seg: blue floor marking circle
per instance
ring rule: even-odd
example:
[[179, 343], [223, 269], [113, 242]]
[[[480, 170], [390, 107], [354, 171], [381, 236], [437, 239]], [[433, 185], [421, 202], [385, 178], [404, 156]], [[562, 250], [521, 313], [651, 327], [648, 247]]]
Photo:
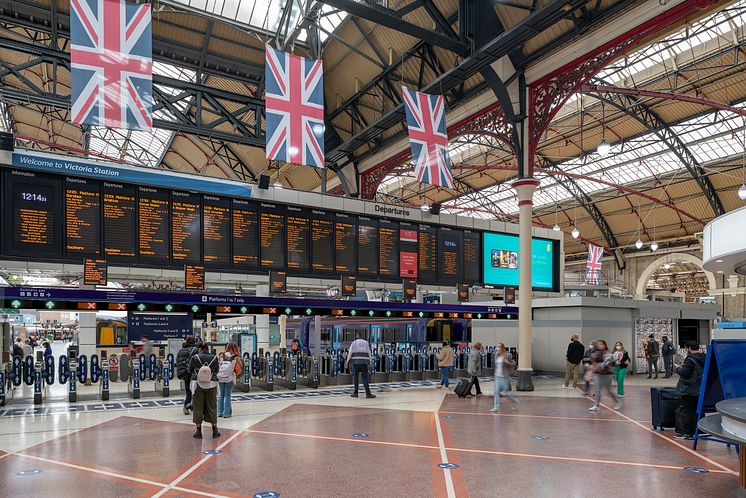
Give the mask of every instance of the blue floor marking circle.
[[438, 467], [442, 469], [455, 469], [459, 468], [459, 465], [452, 463], [442, 463], [438, 464]]
[[550, 416], [559, 416], [560, 414], [560, 412], [556, 411], [552, 411], [547, 414]]
[[684, 470], [691, 473], [709, 473], [709, 470], [702, 468], [690, 467], [686, 467], [682, 469]]
[[449, 415], [442, 416], [442, 419], [445, 420], [451, 420], [455, 418], [455, 417], [450, 415]]
[[214, 454], [218, 454], [222, 453], [222, 450], [218, 449], [213, 449], [211, 450], [205, 450], [201, 453], [208, 455]]
[[43, 471], [39, 469], [31, 469], [22, 471], [16, 473], [16, 475], [21, 476], [34, 476], [39, 474]]
[[550, 437], [546, 435], [538, 434], [539, 435], [535, 435], [531, 436], [532, 439], [537, 440], [546, 440], [550, 439]]
[[352, 435], [354, 436], [352, 437], [357, 438], [365, 438], [369, 436], [367, 433], [356, 433]]
[[280, 493], [278, 492], [266, 491], [265, 491], [253, 494], [253, 498], [276, 498], [280, 497]]

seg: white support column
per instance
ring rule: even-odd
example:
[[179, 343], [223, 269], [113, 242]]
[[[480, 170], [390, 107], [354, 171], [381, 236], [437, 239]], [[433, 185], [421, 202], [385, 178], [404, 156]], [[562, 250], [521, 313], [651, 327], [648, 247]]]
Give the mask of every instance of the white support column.
[[79, 312], [78, 343], [80, 355], [86, 355], [90, 362], [91, 355], [96, 354], [96, 312]]
[[512, 185], [518, 194], [519, 214], [519, 287], [518, 291], [519, 317], [519, 336], [518, 353], [519, 357], [517, 391], [533, 391], [532, 370], [532, 213], [533, 195], [540, 182], [532, 177], [516, 180]]
[[286, 329], [287, 325], [287, 315], [282, 314], [278, 318], [279, 331], [280, 343], [280, 349], [281, 351], [286, 349], [287, 345]]
[[[262, 348], [265, 352], [269, 351], [269, 315], [255, 315], [255, 326], [257, 338], [257, 349]], [[269, 296], [269, 284], [261, 284], [256, 286], [256, 297], [265, 297]]]

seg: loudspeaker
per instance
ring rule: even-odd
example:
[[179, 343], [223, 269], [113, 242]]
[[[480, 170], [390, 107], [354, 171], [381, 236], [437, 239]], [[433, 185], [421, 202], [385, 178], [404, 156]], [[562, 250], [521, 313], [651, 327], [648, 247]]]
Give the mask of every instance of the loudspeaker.
[[258, 183], [258, 188], [261, 189], [267, 190], [269, 187], [270, 177], [267, 175], [260, 175]]
[[430, 214], [434, 215], [438, 215], [440, 212], [441, 207], [441, 203], [433, 203], [430, 208]]

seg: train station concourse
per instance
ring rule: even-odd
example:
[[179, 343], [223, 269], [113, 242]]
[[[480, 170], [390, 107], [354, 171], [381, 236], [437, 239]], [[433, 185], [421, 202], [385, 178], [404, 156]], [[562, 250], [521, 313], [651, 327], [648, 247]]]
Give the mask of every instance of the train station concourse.
[[746, 0], [0, 0], [0, 497], [488, 497], [571, 497], [624, 496], [746, 498]]

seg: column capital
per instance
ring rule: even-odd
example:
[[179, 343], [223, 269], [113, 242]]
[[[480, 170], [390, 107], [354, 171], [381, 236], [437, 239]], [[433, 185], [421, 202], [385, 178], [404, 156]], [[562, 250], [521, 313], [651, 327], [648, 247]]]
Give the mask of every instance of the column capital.
[[534, 193], [540, 184], [539, 180], [535, 178], [522, 178], [513, 182], [511, 186], [515, 189], [518, 195], [519, 203], [518, 201], [519, 206], [524, 205], [531, 205], [533, 196]]

